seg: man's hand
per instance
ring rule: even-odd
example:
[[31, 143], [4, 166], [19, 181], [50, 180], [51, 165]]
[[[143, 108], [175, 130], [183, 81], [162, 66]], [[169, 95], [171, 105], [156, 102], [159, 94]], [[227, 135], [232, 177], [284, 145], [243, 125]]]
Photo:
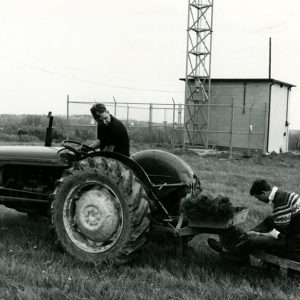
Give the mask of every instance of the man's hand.
[[256, 237], [261, 235], [261, 233], [254, 231], [249, 231], [245, 234], [247, 234], [247, 237]]
[[90, 148], [93, 148], [89, 150], [91, 151], [92, 150], [95, 150], [100, 147], [100, 140], [99, 139], [95, 140], [92, 144], [89, 145]]
[[83, 144], [77, 149], [82, 152], [87, 153], [93, 150], [95, 150], [90, 147], [84, 144]]
[[104, 151], [113, 152], [113, 151], [115, 147], [114, 145], [109, 145], [105, 146], [106, 147], [102, 150]]

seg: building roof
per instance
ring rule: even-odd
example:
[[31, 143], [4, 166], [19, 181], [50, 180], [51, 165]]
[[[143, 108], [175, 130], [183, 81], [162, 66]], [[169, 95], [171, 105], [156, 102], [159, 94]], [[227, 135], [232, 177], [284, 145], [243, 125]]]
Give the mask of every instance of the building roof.
[[296, 87], [296, 85], [285, 82], [271, 78], [211, 78], [211, 81], [214, 82], [252, 82], [258, 82], [275, 83], [281, 85], [283, 85], [289, 87]]
[[[213, 83], [220, 82], [237, 82], [235, 83], [246, 82], [244, 83], [250, 82], [255, 83], [255, 82], [279, 84], [280, 85], [290, 87], [288, 88], [296, 87], [296, 85], [285, 82], [278, 80], [270, 78], [211, 78], [211, 82]], [[179, 79], [184, 81], [187, 79], [183, 78], [181, 78]], [[190, 78], [191, 81], [196, 80], [194, 79]]]

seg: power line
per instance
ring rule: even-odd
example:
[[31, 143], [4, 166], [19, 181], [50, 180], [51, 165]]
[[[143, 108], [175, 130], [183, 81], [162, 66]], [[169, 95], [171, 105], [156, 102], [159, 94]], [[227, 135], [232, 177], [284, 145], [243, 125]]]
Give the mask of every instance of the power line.
[[258, 30], [253, 32], [253, 33], [257, 33], [265, 31], [271, 30], [275, 28], [280, 27], [287, 24], [288, 23], [285, 22], [277, 24], [270, 26], [266, 26]]
[[[46, 63], [55, 67], [63, 68], [77, 71], [84, 72], [89, 74], [98, 75], [109, 77], [110, 75], [93, 71], [88, 71], [84, 69], [79, 68], [67, 65], [59, 64], [50, 60], [50, 61], [46, 59], [43, 57], [37, 56], [27, 52], [22, 49], [16, 49], [9, 46], [1, 42], [0, 43], [1, 47], [8, 49], [10, 52], [12, 51], [20, 53], [23, 56], [25, 56], [31, 59], [37, 60]], [[134, 83], [145, 84], [146, 82], [144, 81], [130, 79], [126, 79], [115, 75], [112, 76], [118, 80], [126, 81]], [[177, 87], [178, 86], [173, 84], [159, 83], [155, 83], [147, 81], [147, 83], [147, 84], [159, 86], [167, 86], [172, 87], [170, 86], [175, 86]]]
[[73, 76], [68, 75], [57, 72], [52, 71], [45, 68], [38, 67], [12, 58], [6, 56], [0, 55], [0, 58], [31, 68], [37, 70], [56, 76], [59, 76], [65, 78], [82, 82], [85, 82], [91, 84], [103, 86], [117, 88], [129, 90], [146, 91], [156, 92], [165, 93], [179, 93], [183, 94], [185, 92], [183, 91], [173, 91], [169, 90], [151, 89], [137, 88], [126, 86], [108, 84], [106, 83], [95, 81], [84, 79]]

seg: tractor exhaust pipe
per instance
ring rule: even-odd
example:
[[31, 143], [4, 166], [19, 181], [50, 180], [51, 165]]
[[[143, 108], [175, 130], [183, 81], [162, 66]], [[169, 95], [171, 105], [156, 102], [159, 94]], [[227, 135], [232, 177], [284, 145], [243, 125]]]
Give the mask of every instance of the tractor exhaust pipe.
[[50, 111], [47, 116], [49, 119], [49, 123], [47, 129], [46, 128], [45, 144], [46, 147], [51, 147], [52, 143], [52, 133], [53, 119], [52, 112]]

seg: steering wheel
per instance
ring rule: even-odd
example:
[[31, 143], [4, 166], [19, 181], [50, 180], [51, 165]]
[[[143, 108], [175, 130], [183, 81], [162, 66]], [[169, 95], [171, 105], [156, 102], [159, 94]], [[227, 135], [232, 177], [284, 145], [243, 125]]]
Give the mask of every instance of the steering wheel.
[[[62, 143], [63, 146], [70, 151], [77, 155], [81, 155], [86, 152], [81, 150], [80, 151], [79, 147], [83, 147], [82, 146], [87, 150], [87, 152], [91, 151], [95, 151], [94, 149], [82, 143], [72, 140], [63, 140]], [[79, 146], [77, 149], [69, 145], [70, 144], [74, 144]]]

